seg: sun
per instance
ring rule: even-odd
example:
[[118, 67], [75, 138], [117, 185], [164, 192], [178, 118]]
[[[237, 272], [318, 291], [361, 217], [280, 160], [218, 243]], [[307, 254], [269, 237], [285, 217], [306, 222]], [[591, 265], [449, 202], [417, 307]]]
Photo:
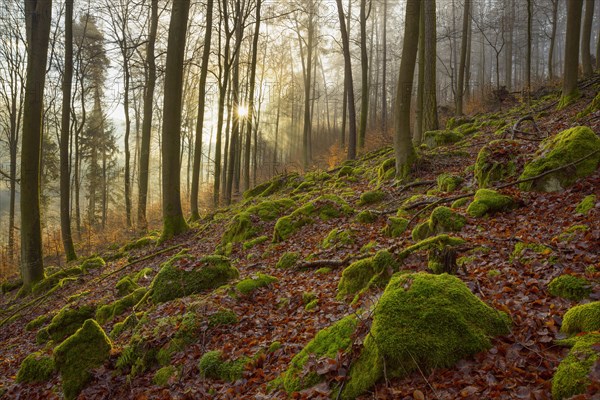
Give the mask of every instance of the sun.
[[237, 112], [239, 117], [242, 118], [244, 118], [248, 116], [248, 109], [247, 107], [243, 105], [239, 105], [238, 108]]

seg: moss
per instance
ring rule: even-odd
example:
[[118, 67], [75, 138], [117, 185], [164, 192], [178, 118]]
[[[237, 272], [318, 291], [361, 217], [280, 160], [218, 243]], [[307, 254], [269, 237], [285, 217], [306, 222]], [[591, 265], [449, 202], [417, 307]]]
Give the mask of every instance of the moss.
[[35, 352], [28, 355], [23, 361], [17, 374], [15, 379], [17, 383], [26, 383], [45, 382], [50, 379], [55, 370], [55, 366], [53, 358], [45, 355], [40, 352]]
[[54, 360], [57, 368], [61, 374], [63, 391], [66, 399], [75, 399], [79, 393], [91, 378], [91, 370], [102, 365], [109, 357], [112, 346], [111, 342], [97, 322], [89, 318], [78, 331], [54, 349]]
[[590, 379], [590, 375], [599, 357], [597, 348], [600, 341], [600, 333], [594, 333], [567, 340], [567, 344], [573, 346], [567, 357], [560, 363], [552, 380], [552, 397], [556, 400], [560, 400], [570, 398], [576, 395], [585, 393], [588, 386], [592, 383]]
[[49, 325], [38, 332], [36, 339], [38, 344], [51, 340], [55, 342], [59, 342], [76, 332], [86, 320], [93, 317], [95, 312], [95, 307], [89, 305], [85, 305], [78, 308], [71, 308], [67, 305], [56, 314], [52, 319]]
[[[472, 135], [478, 131], [478, 127], [479, 126], [474, 123], [467, 123], [455, 128], [454, 131], [455, 132], [464, 136]], [[503, 121], [488, 121], [489, 125], [496, 126], [503, 124]], [[484, 124], [480, 125], [484, 127]]]
[[356, 261], [349, 266], [343, 271], [342, 276], [338, 285], [338, 291], [337, 298], [341, 300], [355, 294], [368, 287], [370, 282], [376, 275], [385, 270], [393, 270], [397, 269], [398, 264], [393, 255], [385, 250], [380, 250], [375, 256]]
[[588, 280], [571, 275], [562, 275], [556, 278], [555, 278], [549, 283], [548, 288], [549, 293], [555, 296], [571, 300], [579, 301], [589, 296], [591, 292], [591, 285]]
[[395, 158], [393, 157], [385, 160], [381, 163], [377, 169], [378, 180], [383, 181], [391, 179], [395, 176]]
[[512, 255], [511, 253], [510, 261], [518, 260], [520, 262], [525, 264], [530, 262], [534, 259], [529, 256], [533, 253], [542, 255], [547, 256], [552, 253], [552, 249], [542, 244], [518, 242], [516, 243]]
[[400, 237], [406, 230], [408, 226], [409, 221], [405, 218], [399, 217], [390, 217], [387, 221], [386, 227], [384, 228], [383, 232], [386, 236], [394, 238]]
[[219, 326], [230, 325], [236, 324], [238, 322], [238, 318], [236, 314], [232, 310], [223, 308], [219, 310], [213, 314], [208, 317], [208, 323], [211, 328]]
[[270, 187], [273, 182], [271, 181], [266, 181], [250, 189], [243, 193], [243, 198], [246, 199], [252, 198], [258, 196], [260, 196], [264, 191]]
[[592, 101], [584, 110], [577, 114], [576, 119], [580, 119], [584, 118], [590, 114], [600, 110], [600, 92], [598, 92], [598, 93]]
[[105, 305], [98, 308], [96, 312], [96, 319], [101, 325], [111, 320], [120, 315], [124, 312], [129, 308], [135, 306], [144, 296], [147, 292], [147, 288], [139, 288], [130, 294], [110, 304]]
[[278, 281], [278, 279], [272, 276], [260, 273], [258, 273], [256, 277], [244, 279], [236, 284], [236, 288], [241, 294], [248, 295], [261, 287], [265, 287], [273, 283]]
[[201, 292], [208, 289], [216, 288], [239, 276], [238, 270], [232, 266], [228, 258], [216, 255], [207, 256], [197, 259], [190, 255], [184, 250], [176, 255], [166, 262], [162, 264], [161, 268], [151, 284], [152, 295], [151, 295], [153, 302], [158, 303], [163, 302]]
[[252, 215], [255, 215], [264, 221], [271, 221], [276, 219], [280, 216], [286, 211], [293, 207], [295, 203], [292, 199], [284, 198], [285, 199], [271, 200], [266, 200], [259, 203], [253, 206], [247, 208], [247, 212]]
[[177, 369], [173, 366], [169, 365], [161, 368], [157, 370], [153, 377], [152, 381], [155, 385], [160, 386], [167, 386], [173, 377], [177, 375]]
[[489, 214], [509, 210], [515, 207], [516, 203], [512, 197], [500, 194], [494, 190], [486, 189], [479, 189], [474, 196], [474, 201], [468, 206], [467, 211], [468, 214], [473, 217], [481, 217], [487, 214]]
[[159, 234], [151, 234], [132, 241], [124, 245], [122, 249], [124, 251], [128, 251], [142, 248], [148, 246], [157, 244], [160, 238]]
[[273, 353], [282, 348], [282, 346], [281, 342], [277, 341], [273, 341], [267, 350], [268, 353]]
[[372, 240], [373, 241], [370, 241], [361, 247], [360, 252], [363, 253], [371, 253], [375, 252], [375, 249], [378, 244], [376, 241]]
[[449, 130], [436, 130], [434, 131], [428, 131], [424, 133], [424, 137], [423, 141], [429, 148], [433, 148], [444, 145], [455, 143], [463, 139], [465, 137], [460, 133]]
[[81, 265], [82, 271], [87, 272], [92, 269], [96, 269], [104, 267], [106, 265], [105, 261], [102, 257], [96, 256], [95, 256], [85, 259]]
[[460, 208], [464, 206], [469, 203], [469, 198], [465, 197], [464, 198], [458, 199], [451, 204], [451, 208], [454, 209]]
[[467, 124], [471, 122], [471, 119], [466, 117], [450, 117], [447, 122], [446, 125], [446, 129], [448, 130], [452, 130], [460, 126]]
[[382, 201], [385, 197], [385, 192], [384, 192], [380, 190], [375, 190], [371, 191], [368, 191], [361, 194], [360, 199], [358, 204], [362, 206], [363, 205], [368, 205], [377, 203]]
[[557, 110], [559, 111], [567, 107], [580, 98], [581, 94], [578, 89], [575, 89], [575, 91], [569, 95], [565, 95], [561, 96], [559, 102], [557, 106]]
[[117, 292], [119, 296], [125, 296], [131, 293], [140, 288], [140, 285], [139, 285], [135, 282], [133, 280], [130, 276], [125, 276], [117, 282], [116, 286]]
[[221, 351], [216, 350], [214, 351], [209, 351], [203, 355], [199, 362], [199, 369], [202, 376], [206, 378], [212, 378], [232, 382], [241, 378], [246, 365], [251, 360], [246, 357], [231, 361], [226, 361]]
[[306, 305], [318, 298], [317, 294], [314, 292], [304, 292], [302, 295], [302, 301], [304, 305]]
[[429, 219], [418, 225], [413, 229], [412, 234], [413, 240], [418, 241], [437, 234], [449, 232], [456, 232], [462, 230], [462, 229], [466, 223], [466, 219], [461, 215], [444, 206], [439, 206], [434, 209], [430, 215]]
[[[530, 163], [526, 164], [523, 172], [519, 179], [527, 179], [576, 161], [600, 149], [600, 138], [588, 127], [579, 126], [564, 131], [542, 142], [536, 156]], [[521, 190], [530, 190], [546, 192], [560, 191], [576, 182], [580, 178], [588, 176], [595, 172], [600, 162], [600, 151], [594, 155], [580, 162], [571, 168], [567, 168], [544, 176], [533, 181], [522, 183], [520, 185]]]
[[353, 176], [355, 173], [354, 168], [348, 165], [346, 165], [341, 168], [340, 169], [337, 174], [337, 177], [344, 177]]
[[314, 311], [318, 305], [319, 300], [317, 299], [315, 299], [305, 305], [305, 310], [308, 311]]
[[222, 236], [221, 241], [224, 244], [236, 242], [242, 242], [251, 238], [256, 232], [256, 228], [252, 220], [252, 215], [246, 211], [236, 214], [227, 226], [225, 231]]
[[18, 278], [17, 279], [4, 281], [1, 285], [0, 288], [0, 293], [5, 294], [10, 292], [19, 288], [23, 285], [23, 283], [22, 279]]
[[331, 268], [325, 267], [321, 268], [320, 268], [315, 271], [315, 274], [322, 275], [329, 274], [331, 272]]
[[314, 371], [305, 371], [305, 367], [310, 357], [323, 358], [321, 357], [335, 358], [340, 350], [344, 351], [349, 349], [352, 342], [352, 337], [358, 325], [358, 321], [356, 317], [351, 315], [340, 320], [331, 326], [320, 331], [291, 361], [285, 374], [283, 381], [284, 388], [287, 393], [296, 392], [313, 386], [320, 382], [323, 378]]
[[458, 176], [451, 175], [451, 174], [444, 173], [439, 175], [436, 179], [437, 185], [438, 190], [445, 192], [451, 192], [455, 190], [464, 180], [464, 179]]
[[564, 230], [561, 234], [556, 237], [557, 240], [563, 242], [571, 242], [577, 235], [578, 234], [583, 233], [589, 230], [589, 227], [586, 225], [574, 225]]
[[342, 245], [348, 245], [353, 243], [354, 241], [352, 236], [352, 232], [348, 230], [339, 230], [338, 228], [334, 228], [324, 239], [321, 246], [325, 249]]
[[491, 279], [495, 278], [501, 275], [501, 272], [498, 270], [494, 269], [487, 271], [487, 277]]
[[83, 267], [73, 267], [61, 270], [46, 277], [41, 281], [35, 284], [32, 288], [32, 293], [35, 295], [41, 294], [47, 292], [58, 284], [61, 280], [65, 278], [76, 277], [84, 273]]
[[578, 204], [576, 208], [576, 212], [582, 214], [586, 214], [592, 209], [595, 207], [597, 199], [596, 195], [592, 194], [587, 196]]
[[432, 275], [426, 273], [394, 274], [375, 309], [371, 329], [360, 355], [350, 368], [350, 378], [341, 394], [344, 399], [355, 398], [376, 383], [383, 375], [384, 364], [388, 378], [406, 376], [417, 369], [426, 372], [434, 368], [450, 367], [461, 359], [491, 347], [490, 337], [510, 333], [510, 320], [506, 315], [488, 306], [475, 296], [461, 280], [448, 274]]
[[115, 340], [124, 332], [131, 329], [135, 328], [135, 327], [144, 314], [141, 312], [138, 313], [132, 314], [128, 316], [121, 322], [115, 323], [110, 334], [111, 339]]
[[40, 327], [50, 320], [53, 316], [50, 314], [42, 314], [29, 322], [25, 327], [26, 332], [27, 331], [32, 331]]
[[269, 240], [269, 236], [260, 236], [256, 238], [246, 242], [244, 242], [243, 246], [244, 250], [248, 250], [252, 248]]
[[521, 154], [519, 142], [514, 140], [494, 140], [483, 147], [479, 152], [475, 166], [474, 173], [477, 183], [480, 188], [485, 188], [490, 187], [499, 182], [503, 182], [515, 177], [517, 174], [517, 166], [520, 162]]
[[370, 210], [366, 210], [359, 212], [356, 217], [356, 220], [361, 223], [367, 224], [368, 223], [372, 223], [376, 221], [378, 217], [378, 215], [374, 212]]
[[422, 250], [442, 249], [445, 246], [458, 246], [464, 244], [465, 240], [457, 237], [453, 237], [446, 234], [442, 234], [422, 240], [415, 244], [408, 247], [401, 251], [398, 255], [398, 259], [401, 261], [407, 258], [411, 254], [417, 251]]
[[561, 328], [561, 332], [568, 334], [574, 334], [582, 332], [588, 332], [600, 330], [600, 301], [596, 301], [590, 303], [579, 305], [572, 308], [564, 315], [563, 322]]
[[280, 258], [276, 265], [276, 268], [282, 269], [286, 269], [290, 268], [295, 265], [297, 261], [299, 261], [301, 257], [299, 253], [295, 252], [285, 252]]

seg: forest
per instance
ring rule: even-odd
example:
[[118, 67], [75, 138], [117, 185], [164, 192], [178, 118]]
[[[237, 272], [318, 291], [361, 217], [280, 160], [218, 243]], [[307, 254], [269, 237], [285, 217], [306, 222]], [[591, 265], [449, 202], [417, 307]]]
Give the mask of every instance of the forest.
[[588, 0], [2, 0], [0, 12], [0, 398], [40, 398], [397, 399], [591, 399], [600, 396], [600, 8]]

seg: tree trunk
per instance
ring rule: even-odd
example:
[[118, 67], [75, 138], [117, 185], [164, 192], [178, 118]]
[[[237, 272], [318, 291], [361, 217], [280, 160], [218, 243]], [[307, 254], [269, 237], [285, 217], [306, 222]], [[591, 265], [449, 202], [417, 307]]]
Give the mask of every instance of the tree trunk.
[[208, 0], [206, 8], [206, 25], [202, 61], [200, 75], [198, 99], [198, 109], [196, 126], [194, 154], [192, 178], [192, 185], [190, 201], [191, 207], [191, 220], [195, 221], [200, 219], [198, 202], [200, 179], [200, 169], [202, 157], [202, 141], [204, 120], [206, 100], [205, 93], [210, 53], [210, 48], [212, 32], [213, 8], [214, 0]]
[[311, 161], [310, 156], [309, 139], [311, 124], [311, 104], [310, 100], [311, 94], [312, 72], [313, 53], [314, 41], [314, 36], [315, 26], [314, 28], [315, 7], [314, 0], [310, 0], [309, 3], [308, 30], [307, 51], [304, 81], [304, 110], [303, 133], [303, 166], [304, 170], [307, 170]]
[[527, 0], [527, 51], [525, 73], [525, 88], [527, 100], [529, 103], [529, 95], [531, 91], [531, 79], [532, 57], [532, 44], [533, 38], [532, 34], [533, 12], [533, 7], [532, 0]]
[[383, 135], [387, 137], [387, 17], [387, 13], [388, 1], [386, 0], [383, 3], [383, 35], [382, 39], [383, 43], [382, 66], [382, 106], [381, 127]]
[[169, 32], [165, 73], [164, 103], [163, 112], [162, 141], [162, 154], [163, 168], [162, 172], [163, 198], [163, 225], [162, 240], [167, 239], [186, 231], [188, 227], [182, 213], [180, 193], [180, 156], [182, 93], [183, 57], [184, 59], [190, 0], [180, 0], [173, 3]]
[[21, 155], [21, 190], [20, 199], [21, 221], [21, 272], [24, 288], [30, 288], [32, 284], [43, 279], [44, 273], [41, 228], [40, 203], [40, 173], [42, 130], [43, 97], [46, 74], [46, 66], [52, 10], [52, 0], [25, 0], [25, 9], [28, 55], [26, 85], [24, 105], [22, 146]]
[[74, 247], [71, 229], [70, 208], [70, 181], [69, 158], [69, 147], [71, 108], [71, 101], [73, 66], [73, 2], [68, 0], [65, 4], [65, 60], [62, 93], [63, 91], [62, 106], [62, 114], [60, 140], [60, 209], [61, 233], [63, 245], [67, 262], [77, 259]]
[[569, 0], [567, 3], [567, 23], [565, 45], [564, 70], [563, 85], [561, 99], [559, 103], [559, 108], [562, 108], [570, 103], [574, 99], [578, 97], [579, 93], [577, 86], [579, 51], [580, 28], [583, 0]]
[[345, 86], [347, 87], [348, 103], [349, 125], [348, 151], [347, 156], [348, 159], [356, 159], [356, 114], [354, 96], [352, 72], [350, 47], [348, 34], [341, 0], [336, 0], [341, 32], [344, 57], [345, 73]]
[[556, 38], [557, 29], [558, 11], [559, 0], [552, 0], [552, 27], [550, 41], [550, 46], [548, 56], [548, 77], [551, 81], [554, 77], [554, 71], [553, 67], [554, 61], [554, 53]]
[[505, 83], [506, 87], [509, 92], [512, 90], [512, 81], [513, 59], [513, 37], [515, 12], [514, 3], [515, 0], [508, 0], [508, 3], [504, 7], [509, 11], [505, 11], [505, 25], [507, 29], [507, 34], [505, 58]]
[[464, 88], [465, 68], [468, 43], [468, 34], [470, 10], [470, 0], [465, 0], [464, 7], [463, 18], [462, 37], [461, 46], [460, 63], [458, 73], [458, 79], [456, 95], [456, 115], [463, 115], [463, 100]]
[[151, 140], [152, 122], [154, 94], [156, 79], [155, 45], [158, 23], [158, 0], [151, 0], [151, 19], [147, 45], [146, 49], [147, 65], [147, 78], [144, 96], [144, 106], [142, 128], [142, 133], [139, 168], [138, 199], [138, 228], [145, 231], [148, 227], [146, 213], [148, 189], [149, 173], [150, 144]]
[[412, 142], [412, 137], [410, 127], [410, 110], [414, 73], [418, 43], [419, 28], [420, 22], [417, 16], [419, 12], [419, 0], [407, 0], [402, 56], [400, 66], [396, 98], [395, 127], [395, 133], [394, 150], [396, 158], [396, 178], [403, 179], [409, 175], [410, 169], [415, 158], [415, 151]]
[[437, 41], [436, 18], [436, 0], [425, 0], [424, 3], [424, 52], [424, 86], [423, 90], [424, 94], [423, 103], [423, 132], [437, 130], [439, 126], [437, 108], [437, 87], [436, 83], [437, 67]]
[[359, 17], [360, 25], [361, 70], [361, 108], [360, 125], [358, 139], [358, 146], [360, 149], [364, 149], [368, 116], [369, 92], [369, 68], [370, 68], [367, 49], [367, 36], [366, 23], [368, 17], [366, 7], [366, 0], [361, 0]]
[[594, 10], [594, 0], [585, 0], [585, 12], [582, 35], [581, 40], [581, 57], [583, 69], [584, 76], [591, 76], [593, 73], [593, 69], [590, 50], [591, 38], [592, 27]]
[[420, 21], [419, 32], [418, 57], [418, 73], [417, 94], [415, 110], [415, 127], [413, 135], [413, 142], [417, 145], [421, 144], [423, 132], [423, 110], [424, 102], [423, 98], [424, 90], [424, 83], [425, 79], [424, 75], [425, 67], [425, 1], [420, 1], [420, 10], [419, 17]]

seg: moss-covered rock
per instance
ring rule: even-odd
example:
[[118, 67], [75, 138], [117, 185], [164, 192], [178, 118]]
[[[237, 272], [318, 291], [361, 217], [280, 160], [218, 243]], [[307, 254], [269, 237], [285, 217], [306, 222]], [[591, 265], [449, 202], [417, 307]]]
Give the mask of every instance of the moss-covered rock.
[[419, 242], [404, 249], [398, 254], [398, 260], [401, 261], [407, 258], [408, 256], [417, 251], [424, 250], [442, 249], [446, 246], [459, 246], [467, 242], [463, 239], [456, 237], [450, 236], [446, 234], [443, 234], [435, 236], [419, 241]]
[[343, 271], [342, 276], [338, 285], [338, 291], [337, 298], [341, 300], [356, 294], [369, 287], [370, 282], [380, 273], [394, 270], [398, 268], [398, 263], [392, 254], [385, 250], [380, 250], [375, 256], [356, 261], [349, 266]]
[[276, 265], [276, 268], [283, 269], [291, 268], [291, 267], [295, 265], [297, 261], [299, 261], [301, 257], [299, 253], [295, 252], [285, 252], [280, 258]]
[[236, 289], [244, 295], [248, 295], [261, 287], [265, 287], [273, 283], [278, 281], [278, 279], [272, 276], [266, 274], [258, 273], [256, 276], [242, 280], [236, 284]]
[[48, 292], [50, 290], [55, 287], [64, 279], [75, 277], [82, 275], [85, 271], [81, 267], [77, 266], [61, 270], [45, 277], [44, 279], [36, 283], [32, 288], [32, 293], [36, 295]]
[[446, 129], [448, 130], [452, 130], [461, 126], [467, 124], [471, 123], [472, 121], [470, 118], [466, 117], [450, 117], [447, 122], [446, 125]]
[[63, 392], [66, 399], [75, 399], [80, 392], [91, 378], [91, 370], [102, 365], [109, 357], [112, 346], [111, 342], [97, 322], [91, 319], [89, 319], [84, 322], [83, 326], [61, 344], [54, 349], [54, 360], [57, 370], [61, 373]]
[[560, 363], [552, 380], [552, 398], [555, 400], [561, 400], [570, 398], [576, 395], [585, 393], [587, 387], [591, 384], [590, 375], [595, 364], [600, 356], [598, 352], [598, 344], [600, 344], [600, 333], [592, 333], [561, 341], [561, 344], [573, 346], [567, 357]]
[[451, 204], [451, 208], [453, 209], [457, 209], [462, 207], [468, 204], [470, 200], [466, 197], [465, 197], [458, 199]]
[[352, 315], [340, 320], [331, 326], [320, 331], [291, 361], [286, 372], [284, 373], [283, 386], [287, 393], [297, 392], [315, 385], [319, 383], [323, 378], [314, 371], [310, 370], [306, 372], [305, 368], [309, 358], [314, 357], [317, 359], [325, 357], [334, 359], [340, 350], [347, 351], [352, 343], [352, 337], [358, 325], [358, 321], [356, 317]]
[[217, 312], [213, 314], [208, 317], [208, 324], [211, 328], [219, 326], [230, 325], [236, 324], [239, 320], [235, 312], [231, 310], [226, 308], [221, 308]]
[[247, 211], [249, 214], [258, 216], [261, 220], [266, 221], [271, 221], [276, 219], [296, 204], [292, 199], [288, 198], [282, 198], [284, 199], [270, 200], [266, 200], [259, 203], [253, 206], [248, 207]]
[[595, 207], [597, 199], [596, 195], [592, 194], [587, 196], [578, 204], [576, 208], [576, 212], [582, 214], [586, 214], [592, 209]]
[[589, 296], [592, 288], [590, 282], [586, 279], [570, 275], [561, 275], [550, 282], [548, 286], [548, 292], [554, 296], [560, 297], [571, 300], [579, 301]]
[[384, 234], [389, 237], [396, 238], [402, 235], [406, 230], [408, 226], [409, 220], [405, 218], [399, 217], [391, 217], [387, 219], [387, 223], [383, 231]]
[[451, 192], [455, 190], [464, 180], [462, 177], [444, 173], [439, 175], [436, 179], [437, 185], [438, 190], [445, 192]]
[[174, 376], [175, 377], [177, 374], [177, 370], [174, 366], [170, 365], [161, 368], [157, 370], [153, 377], [152, 381], [155, 385], [160, 386], [167, 386]]
[[444, 145], [455, 143], [463, 139], [464, 137], [462, 134], [451, 130], [435, 130], [433, 131], [428, 131], [424, 133], [424, 137], [423, 141], [429, 148], [433, 148]]
[[389, 180], [394, 178], [396, 174], [395, 162], [395, 158], [393, 157], [385, 160], [381, 163], [377, 169], [377, 173], [378, 181], [381, 182]]
[[123, 246], [122, 251], [129, 251], [142, 248], [147, 246], [156, 245], [160, 239], [160, 235], [158, 232], [154, 232], [146, 236], [131, 241]]
[[519, 142], [514, 140], [494, 140], [483, 147], [479, 152], [475, 166], [474, 175], [480, 188], [488, 188], [499, 182], [503, 182], [516, 177], [519, 172], [522, 156]]
[[564, 316], [561, 328], [561, 332], [568, 334], [576, 334], [582, 332], [590, 332], [600, 330], [600, 301], [596, 301], [576, 306], [568, 310]]
[[492, 214], [497, 212], [506, 211], [516, 207], [516, 202], [511, 196], [503, 195], [493, 190], [487, 189], [479, 189], [474, 196], [474, 201], [468, 206], [467, 211], [468, 214], [473, 217], [481, 217], [488, 214]]
[[105, 260], [102, 257], [98, 256], [93, 256], [84, 260], [82, 264], [81, 263], [81, 267], [84, 272], [88, 272], [90, 270], [94, 269], [103, 268], [106, 264]]
[[151, 295], [153, 302], [158, 303], [163, 302], [201, 292], [208, 289], [216, 288], [239, 276], [238, 270], [232, 266], [230, 260], [226, 257], [215, 255], [206, 256], [198, 259], [190, 255], [184, 250], [162, 264], [160, 271], [155, 277], [151, 285], [152, 294]]
[[322, 243], [322, 248], [326, 249], [342, 245], [352, 244], [354, 241], [352, 232], [349, 230], [342, 230], [337, 228], [333, 228], [324, 239]]
[[51, 314], [42, 314], [29, 322], [25, 327], [26, 332], [27, 331], [32, 331], [39, 328], [51, 319], [53, 315]]
[[560, 191], [572, 185], [577, 179], [588, 176], [595, 172], [600, 162], [600, 138], [588, 127], [579, 126], [564, 131], [542, 142], [536, 156], [530, 163], [526, 164], [523, 172], [519, 179], [527, 179], [576, 161], [597, 151], [597, 153], [572, 167], [563, 169], [544, 176], [533, 181], [522, 183], [520, 185], [521, 190], [531, 190], [545, 192]]
[[439, 206], [432, 211], [429, 219], [417, 225], [412, 232], [412, 237], [414, 241], [419, 241], [434, 235], [449, 232], [457, 232], [461, 230], [466, 223], [466, 218], [447, 207], [443, 206]]
[[246, 357], [231, 361], [225, 360], [223, 353], [218, 350], [206, 352], [200, 360], [198, 365], [201, 375], [206, 378], [220, 379], [220, 380], [232, 382], [241, 378], [246, 364], [251, 360]]
[[381, 190], [374, 190], [372, 191], [368, 191], [361, 194], [360, 199], [358, 204], [362, 206], [364, 205], [368, 205], [377, 203], [382, 201], [385, 197], [385, 193]]
[[365, 224], [370, 223], [372, 223], [376, 221], [379, 215], [371, 210], [363, 210], [356, 215], [356, 220], [361, 223]]
[[418, 369], [425, 371], [435, 368], [452, 366], [459, 360], [491, 347], [491, 337], [510, 333], [510, 320], [505, 314], [489, 307], [474, 295], [460, 279], [450, 275], [432, 275], [424, 273], [394, 275], [385, 290], [375, 309], [372, 326], [359, 357], [352, 365], [350, 371], [350, 378], [343, 389], [342, 398], [353, 399], [368, 389], [384, 376], [384, 365], [387, 377], [402, 377]]
[[247, 212], [243, 211], [235, 215], [228, 224], [222, 236], [221, 241], [222, 244], [241, 242], [252, 238], [256, 232], [256, 228], [255, 224], [258, 222], [258, 218]]
[[343, 165], [337, 173], [337, 177], [344, 177], [353, 176], [354, 174], [354, 169], [352, 166], [348, 165]]
[[291, 214], [280, 218], [277, 222], [274, 229], [273, 238], [273, 242], [279, 242], [288, 238], [302, 227], [313, 222], [317, 218], [323, 220], [327, 220], [340, 217], [344, 215], [349, 215], [352, 211], [347, 202], [338, 196], [332, 195], [323, 195], [294, 210]]
[[139, 285], [135, 282], [133, 280], [130, 276], [125, 276], [117, 282], [116, 286], [117, 292], [120, 296], [125, 296], [132, 293], [136, 290], [140, 288], [140, 285]]
[[549, 247], [542, 244], [535, 243], [531, 243], [517, 242], [511, 255], [510, 260], [511, 261], [517, 260], [521, 263], [526, 264], [531, 262], [535, 257], [531, 256], [536, 254], [544, 256], [550, 256], [552, 253], [552, 249]]
[[16, 383], [26, 383], [45, 382], [49, 380], [55, 370], [55, 366], [53, 358], [40, 352], [35, 352], [30, 354], [24, 359], [16, 376]]
[[39, 344], [44, 343], [49, 340], [52, 340], [57, 343], [76, 332], [86, 320], [93, 317], [95, 312], [95, 307], [90, 305], [85, 305], [78, 308], [73, 308], [66, 306], [55, 315], [48, 326], [39, 330], [36, 339]]
[[258, 245], [268, 241], [269, 237], [263, 235], [251, 240], [244, 242], [243, 246], [244, 250], [248, 250]]
[[104, 305], [99, 307], [96, 312], [96, 320], [101, 324], [103, 324], [122, 314], [127, 309], [136, 305], [144, 296], [147, 292], [147, 288], [138, 288], [133, 292], [110, 304]]

